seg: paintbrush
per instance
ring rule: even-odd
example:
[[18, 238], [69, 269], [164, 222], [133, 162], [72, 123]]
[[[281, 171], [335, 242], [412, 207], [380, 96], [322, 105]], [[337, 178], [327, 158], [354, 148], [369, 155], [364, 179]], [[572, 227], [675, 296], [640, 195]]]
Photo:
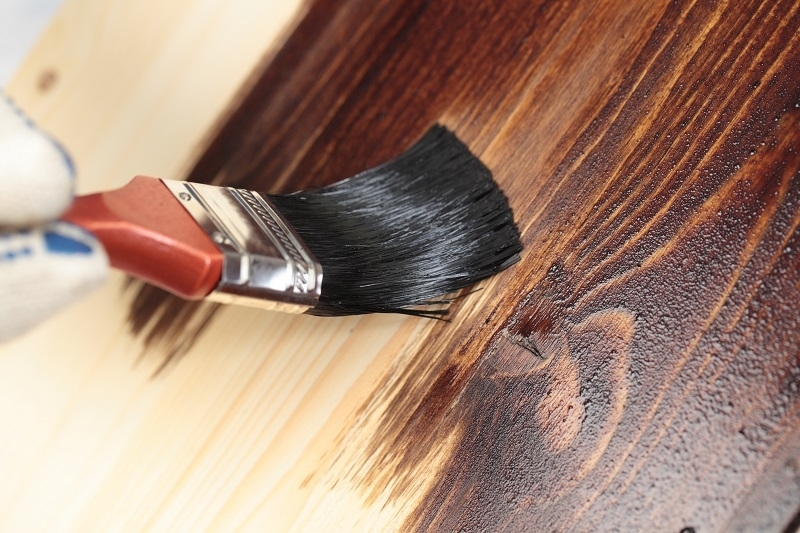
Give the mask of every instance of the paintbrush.
[[138, 176], [121, 189], [78, 197], [63, 219], [89, 231], [104, 244], [112, 266], [186, 299], [242, 304], [283, 311], [328, 316], [389, 312], [439, 317], [445, 310], [424, 307], [449, 301], [443, 297], [498, 272], [519, 260], [521, 245], [510, 207], [485, 165], [452, 133], [442, 126], [434, 126], [413, 146], [394, 160], [329, 186], [285, 195], [261, 194], [254, 191]]

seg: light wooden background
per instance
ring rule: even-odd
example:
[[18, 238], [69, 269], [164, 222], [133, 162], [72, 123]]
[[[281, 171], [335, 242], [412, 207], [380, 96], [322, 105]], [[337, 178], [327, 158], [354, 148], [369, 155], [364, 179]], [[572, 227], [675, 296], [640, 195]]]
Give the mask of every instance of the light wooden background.
[[[225, 309], [182, 362], [153, 378], [163, 354], [154, 349], [145, 354], [140, 343], [128, 334], [125, 320], [131, 295], [123, 293], [123, 277], [115, 274], [102, 290], [20, 340], [0, 349], [0, 531], [89, 531], [308, 530], [392, 529], [411, 508], [404, 503], [369, 500], [349, 483], [345, 470], [357, 462], [359, 438], [368, 436], [375, 415], [356, 411], [379, 380], [390, 381], [392, 368], [401, 363], [430, 325], [424, 320], [385, 316], [339, 319], [294, 317], [245, 309]], [[303, 8], [301, 0], [167, 0], [123, 1], [67, 0], [8, 87], [9, 94], [43, 127], [65, 143], [77, 163], [80, 193], [120, 185], [135, 174], [180, 178], [212, 127], [261, 59], [279, 43]], [[422, 490], [430, 480], [421, 474], [419, 483]]]
[[800, 522], [800, 314], [800, 155], [800, 4], [792, 0], [532, 1], [306, 0], [277, 4], [214, 0], [138, 2], [70, 0], [10, 86], [13, 95], [76, 155], [83, 192], [122, 183], [136, 173], [180, 178], [251, 71], [294, 28], [220, 138], [192, 175], [255, 187], [325, 184], [393, 156], [437, 120], [452, 128], [487, 164], [510, 199], [526, 245], [522, 261], [455, 306], [450, 324], [383, 316], [329, 321], [226, 308], [202, 333], [190, 353], [153, 379], [164, 350], [148, 350], [126, 331], [130, 301], [119, 276], [81, 305], [0, 353], [0, 531], [391, 531], [396, 529], [459, 531], [789, 531]]
[[60, 0], [4, 0], [0, 5], [0, 87], [4, 87], [21, 62], [29, 49], [46, 26], [59, 5]]

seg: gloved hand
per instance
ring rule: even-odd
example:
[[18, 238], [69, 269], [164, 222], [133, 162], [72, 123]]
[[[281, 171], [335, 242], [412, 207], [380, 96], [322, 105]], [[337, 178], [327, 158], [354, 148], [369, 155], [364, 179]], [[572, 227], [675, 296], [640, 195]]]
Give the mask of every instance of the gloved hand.
[[100, 244], [86, 232], [70, 224], [54, 221], [69, 205], [72, 199], [73, 166], [65, 151], [50, 138], [39, 130], [0, 92], [0, 341], [4, 341], [22, 333], [85, 294], [104, 281], [108, 270], [108, 260]]

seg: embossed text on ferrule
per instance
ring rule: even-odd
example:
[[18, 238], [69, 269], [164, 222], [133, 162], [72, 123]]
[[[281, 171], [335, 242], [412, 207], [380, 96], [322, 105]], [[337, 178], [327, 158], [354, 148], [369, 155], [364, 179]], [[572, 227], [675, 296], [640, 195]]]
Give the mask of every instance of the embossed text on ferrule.
[[299, 247], [299, 243], [289, 234], [272, 207], [258, 194], [248, 190], [228, 188], [231, 193], [247, 210], [268, 236], [274, 237], [273, 241], [284, 255], [285, 259], [293, 261], [294, 279], [293, 287], [295, 292], [304, 293], [309, 291], [309, 273], [310, 267], [308, 261]]
[[322, 267], [300, 237], [268, 199], [253, 191], [191, 183], [161, 180], [223, 253], [223, 267], [218, 287], [205, 299], [225, 303], [235, 303], [299, 314], [315, 306], [321, 293]]

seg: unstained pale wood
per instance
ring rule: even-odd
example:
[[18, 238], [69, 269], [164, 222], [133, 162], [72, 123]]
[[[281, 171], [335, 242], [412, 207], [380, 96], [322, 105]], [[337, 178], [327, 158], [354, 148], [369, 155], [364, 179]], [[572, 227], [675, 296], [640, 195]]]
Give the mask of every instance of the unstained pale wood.
[[[20, 340], [0, 347], [0, 531], [111, 531], [288, 530], [302, 514], [314, 487], [309, 482], [321, 466], [330, 462], [330, 444], [341, 440], [341, 428], [352, 422], [374, 383], [397, 365], [429, 324], [415, 320], [385, 316], [323, 321], [240, 308], [225, 310], [203, 333], [181, 363], [157, 373], [171, 347], [146, 347], [131, 334], [127, 321], [132, 293], [124, 291], [126, 279], [115, 274], [103, 289]], [[69, 148], [78, 169], [77, 189], [85, 193], [121, 186], [138, 173], [180, 178], [216, 122], [262, 60], [270, 57], [304, 8], [299, 2], [104, 2], [68, 0], [7, 89], [20, 106]], [[363, 507], [360, 500], [346, 496], [352, 517]]]

